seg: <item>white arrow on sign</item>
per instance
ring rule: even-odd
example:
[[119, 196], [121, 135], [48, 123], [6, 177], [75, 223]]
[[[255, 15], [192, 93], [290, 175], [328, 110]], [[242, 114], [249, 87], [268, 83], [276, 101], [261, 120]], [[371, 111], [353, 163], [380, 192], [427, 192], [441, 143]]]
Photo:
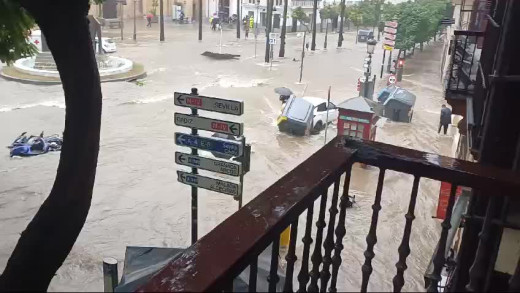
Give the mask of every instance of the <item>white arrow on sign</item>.
[[234, 196], [239, 196], [241, 192], [240, 184], [235, 183], [212, 178], [180, 171], [177, 171], [178, 181], [185, 184], [209, 190]]
[[384, 39], [383, 44], [386, 45], [393, 47], [395, 46], [395, 41], [389, 40], [385, 40]]
[[209, 171], [220, 173], [233, 176], [240, 176], [242, 173], [242, 167], [240, 163], [236, 162], [220, 160], [212, 159], [199, 156], [176, 152], [175, 155], [175, 159], [176, 163], [185, 166], [203, 169]]
[[175, 125], [187, 127], [216, 132], [233, 135], [234, 136], [241, 136], [243, 133], [243, 124], [234, 122], [214, 119], [179, 113], [175, 113], [174, 116]]
[[394, 21], [386, 21], [385, 24], [386, 27], [397, 28], [398, 26], [398, 22]]
[[243, 101], [227, 100], [217, 98], [195, 95], [183, 93], [175, 92], [174, 95], [174, 101], [175, 105], [185, 107], [193, 108], [210, 111], [228, 114], [237, 115], [242, 115], [244, 106]]
[[385, 27], [384, 30], [385, 33], [395, 34], [397, 33], [397, 29], [389, 27]]
[[383, 35], [385, 39], [394, 40], [396, 39], [396, 35], [394, 34], [384, 33], [384, 35]]

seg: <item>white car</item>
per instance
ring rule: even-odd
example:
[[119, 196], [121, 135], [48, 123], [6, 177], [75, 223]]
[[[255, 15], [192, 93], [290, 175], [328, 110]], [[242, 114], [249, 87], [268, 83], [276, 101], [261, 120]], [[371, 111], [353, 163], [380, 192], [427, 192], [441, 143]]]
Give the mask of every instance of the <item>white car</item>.
[[[327, 108], [327, 100], [322, 98], [314, 97], [303, 97], [301, 98], [311, 103], [314, 107], [313, 111], [314, 115], [311, 132], [318, 133], [325, 128], [326, 124], [338, 120], [338, 110], [336, 106], [331, 102]], [[328, 111], [328, 116], [326, 115]]]
[[298, 98], [292, 95], [287, 99], [283, 101], [282, 112], [277, 121], [277, 124], [280, 131], [290, 133], [297, 135], [304, 135], [310, 133], [318, 133], [325, 128], [326, 124], [338, 119], [338, 111], [335, 105], [331, 102], [327, 108], [327, 100], [321, 98], [309, 97]]
[[[111, 53], [116, 52], [116, 46], [115, 42], [111, 39], [110, 38], [102, 37], [102, 48], [104, 53]], [[96, 36], [95, 41], [95, 49], [97, 53], [99, 53], [98, 48], [98, 39]]]

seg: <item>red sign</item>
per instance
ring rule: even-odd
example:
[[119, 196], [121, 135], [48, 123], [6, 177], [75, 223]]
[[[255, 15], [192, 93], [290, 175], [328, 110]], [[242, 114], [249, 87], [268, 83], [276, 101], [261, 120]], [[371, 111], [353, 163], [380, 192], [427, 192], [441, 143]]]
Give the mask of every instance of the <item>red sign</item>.
[[387, 45], [393, 47], [395, 46], [395, 41], [390, 40], [386, 40], [386, 38], [383, 42], [384, 45]]
[[190, 105], [199, 106], [201, 107], [202, 105], [202, 99], [198, 98], [186, 98], [186, 104]]
[[[441, 184], [437, 209], [436, 216], [439, 219], [445, 219], [449, 200], [451, 189], [451, 184], [446, 182], [441, 182]], [[456, 197], [460, 196], [462, 192], [462, 187], [458, 185], [456, 192]]]
[[211, 124], [211, 128], [215, 130], [224, 131], [229, 131], [229, 128], [227, 123], [212, 122]]
[[396, 39], [396, 35], [394, 34], [384, 33], [384, 35], [383, 35], [385, 39], [394, 40]]
[[387, 86], [393, 84], [397, 83], [396, 82], [396, 76], [394, 75], [390, 75], [388, 78], [387, 82]]
[[398, 22], [394, 21], [386, 21], [385, 24], [386, 28], [387, 27], [397, 28], [398, 26]]
[[395, 34], [397, 33], [397, 29], [389, 27], [385, 27], [384, 30], [385, 33]]
[[33, 42], [37, 45], [40, 43], [38, 42], [40, 41], [36, 40]]

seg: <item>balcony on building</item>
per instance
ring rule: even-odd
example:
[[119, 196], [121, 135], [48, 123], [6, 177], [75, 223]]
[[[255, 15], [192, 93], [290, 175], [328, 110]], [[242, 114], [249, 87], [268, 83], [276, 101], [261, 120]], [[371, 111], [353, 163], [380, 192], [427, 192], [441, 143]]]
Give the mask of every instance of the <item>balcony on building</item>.
[[[461, 291], [465, 288], [470, 291], [491, 290], [520, 290], [520, 270], [518, 266], [511, 279], [499, 282], [489, 276], [495, 266], [504, 256], [497, 252], [498, 246], [485, 236], [499, 227], [520, 228], [504, 221], [491, 224], [491, 218], [469, 216], [461, 211], [456, 198], [461, 186], [479, 192], [483, 197], [514, 196], [520, 188], [520, 179], [515, 172], [371, 141], [365, 141], [339, 135], [240, 209], [186, 250], [143, 285], [138, 291], [213, 292], [337, 292], [356, 290], [366, 291], [382, 284], [398, 293], [409, 284], [420, 284], [429, 292]], [[417, 251], [413, 251], [413, 233], [415, 218], [424, 216], [415, 212], [416, 203], [426, 200], [419, 186], [431, 180], [449, 183], [444, 220], [438, 222], [438, 235], [431, 235], [433, 256], [430, 263], [422, 261], [424, 266], [418, 267]], [[409, 186], [402, 190], [407, 195], [408, 203], [392, 224], [378, 224], [380, 210], [385, 209], [390, 202], [382, 198], [382, 192], [393, 171], [411, 175]], [[368, 203], [373, 203], [368, 217], [358, 218], [351, 211], [357, 172], [362, 172], [366, 167], [376, 171], [370, 184], [374, 187], [375, 195], [368, 197]], [[452, 257], [452, 246], [461, 254], [476, 243], [462, 240], [455, 245], [454, 236], [460, 226], [480, 224], [487, 223], [481, 226], [479, 246], [490, 248], [494, 257], [491, 262], [484, 249], [479, 249], [473, 257]], [[387, 258], [375, 244], [387, 246], [387, 242], [377, 238], [381, 233], [394, 235], [396, 244], [391, 264], [381, 263], [381, 258]], [[360, 226], [366, 227], [366, 245], [359, 247], [353, 240]], [[411, 277], [409, 266], [415, 271], [424, 271], [424, 283], [419, 276]]]

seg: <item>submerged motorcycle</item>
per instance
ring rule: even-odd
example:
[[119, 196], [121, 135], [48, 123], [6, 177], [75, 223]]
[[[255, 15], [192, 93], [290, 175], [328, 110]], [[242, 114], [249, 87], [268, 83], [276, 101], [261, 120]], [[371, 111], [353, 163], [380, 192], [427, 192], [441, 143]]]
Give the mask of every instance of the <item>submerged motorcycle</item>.
[[59, 135], [55, 135], [44, 137], [43, 131], [39, 136], [26, 136], [26, 132], [24, 132], [19, 136], [18, 136], [8, 148], [10, 149], [10, 157], [17, 156], [34, 156], [46, 153], [52, 151], [60, 151], [63, 143], [63, 139]]

